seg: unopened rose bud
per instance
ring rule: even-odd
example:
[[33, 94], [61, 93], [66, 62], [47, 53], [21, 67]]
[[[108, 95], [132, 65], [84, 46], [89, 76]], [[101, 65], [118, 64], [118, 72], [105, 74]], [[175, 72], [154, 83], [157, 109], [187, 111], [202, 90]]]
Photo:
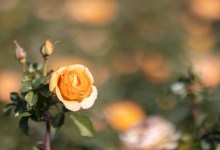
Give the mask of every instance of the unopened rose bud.
[[47, 39], [41, 47], [40, 51], [43, 57], [47, 57], [53, 54], [55, 46], [51, 43], [49, 39]]
[[26, 54], [23, 48], [19, 45], [17, 41], [15, 40], [14, 42], [16, 46], [16, 56], [17, 60], [21, 63], [24, 63], [26, 60]]

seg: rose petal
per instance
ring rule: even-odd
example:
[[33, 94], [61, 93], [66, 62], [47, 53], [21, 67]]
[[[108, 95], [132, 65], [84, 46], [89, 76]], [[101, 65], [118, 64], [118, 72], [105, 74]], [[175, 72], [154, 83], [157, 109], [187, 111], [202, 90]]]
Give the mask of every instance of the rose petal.
[[58, 69], [56, 72], [58, 73], [62, 73], [65, 69], [66, 71], [67, 67], [61, 67], [59, 68]]
[[98, 92], [96, 87], [94, 86], [92, 86], [92, 92], [90, 96], [86, 98], [84, 98], [80, 104], [83, 109], [87, 109], [91, 107], [91, 105], [92, 107], [97, 97]]
[[76, 64], [69, 66], [70, 71], [71, 70], [75, 70], [80, 68], [85, 70], [86, 74], [87, 74], [91, 81], [92, 84], [94, 81], [93, 77], [88, 68], [80, 64]]
[[57, 86], [56, 89], [56, 94], [58, 98], [61, 102], [64, 102], [68, 100], [64, 100], [62, 96], [59, 88]]
[[69, 110], [73, 111], [77, 111], [80, 110], [80, 103], [79, 103], [75, 101], [70, 101], [64, 100], [62, 96], [58, 87], [56, 89], [56, 94], [58, 98], [62, 103], [63, 101], [64, 106]]
[[92, 84], [94, 83], [94, 80], [92, 75], [87, 67], [85, 67], [85, 70], [87, 74], [90, 79]]
[[75, 65], [71, 65], [67, 68], [70, 70], [84, 69], [86, 67], [80, 64], [73, 64]]
[[64, 104], [64, 106], [69, 110], [73, 111], [77, 111], [80, 110], [80, 103], [75, 101], [66, 101], [62, 103]]
[[50, 79], [49, 88], [50, 91], [54, 92], [54, 90], [57, 86], [58, 78], [60, 74], [59, 74], [56, 72], [54, 72], [51, 77]]
[[55, 73], [54, 71], [50, 79], [49, 88], [50, 91], [55, 92], [55, 88], [57, 87], [57, 84], [60, 73], [61, 73], [66, 69], [68, 68], [66, 67], [63, 67], [59, 68]]

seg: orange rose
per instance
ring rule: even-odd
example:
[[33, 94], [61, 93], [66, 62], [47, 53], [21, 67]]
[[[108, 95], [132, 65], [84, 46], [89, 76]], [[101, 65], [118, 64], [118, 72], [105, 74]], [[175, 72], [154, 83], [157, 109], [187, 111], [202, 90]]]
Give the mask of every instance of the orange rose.
[[63, 103], [66, 108], [72, 111], [77, 111], [81, 109], [79, 108], [87, 109], [91, 107], [94, 103], [97, 97], [97, 89], [93, 84], [93, 78], [91, 74], [88, 69], [85, 66], [77, 64], [75, 65], [67, 66], [59, 68], [59, 69], [52, 74], [49, 87], [52, 92], [56, 94], [59, 100]]

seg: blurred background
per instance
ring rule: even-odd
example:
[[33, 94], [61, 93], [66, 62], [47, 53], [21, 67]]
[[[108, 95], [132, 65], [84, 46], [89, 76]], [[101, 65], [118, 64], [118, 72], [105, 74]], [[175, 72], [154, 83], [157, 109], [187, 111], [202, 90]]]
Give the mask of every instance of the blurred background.
[[[12, 41], [16, 39], [28, 54], [28, 60], [41, 63], [42, 59], [38, 49], [48, 36], [53, 42], [60, 41], [56, 46], [55, 54], [49, 58], [50, 69], [56, 69], [60, 66], [74, 64], [78, 63], [86, 65], [92, 73], [99, 91], [99, 95], [96, 104], [91, 109], [84, 112], [92, 118], [96, 131], [94, 138], [87, 138], [79, 136], [77, 129], [73, 125], [71, 119], [66, 119], [65, 126], [57, 137], [53, 137], [52, 148], [55, 150], [65, 149], [84, 150], [118, 150], [122, 149], [118, 131], [111, 127], [107, 122], [103, 112], [109, 104], [119, 101], [125, 101], [132, 102], [140, 106], [147, 115], [158, 115], [162, 116], [177, 126], [181, 126], [189, 111], [189, 106], [185, 103], [179, 103], [176, 98], [170, 92], [170, 85], [174, 82], [182, 75], [187, 73], [187, 69], [191, 65], [195, 66], [195, 69], [202, 74], [202, 82], [206, 87], [211, 89], [212, 96], [210, 101], [206, 103], [206, 110], [214, 113], [219, 111], [220, 102], [215, 101], [220, 94], [218, 91], [220, 80], [220, 35], [220, 0], [188, 0], [184, 1], [168, 0], [66, 0], [41, 0], [33, 1], [11, 0], [0, 0], [0, 49], [1, 53], [0, 58], [0, 108], [2, 111], [4, 107], [9, 101], [9, 92], [20, 90], [22, 75], [21, 67], [17, 62], [15, 58], [15, 46]], [[36, 141], [43, 138], [43, 130], [35, 125], [30, 125], [33, 137], [29, 138], [20, 131], [18, 125], [18, 118], [10, 117], [5, 117], [1, 111], [0, 116], [0, 149], [5, 150], [30, 150]]]

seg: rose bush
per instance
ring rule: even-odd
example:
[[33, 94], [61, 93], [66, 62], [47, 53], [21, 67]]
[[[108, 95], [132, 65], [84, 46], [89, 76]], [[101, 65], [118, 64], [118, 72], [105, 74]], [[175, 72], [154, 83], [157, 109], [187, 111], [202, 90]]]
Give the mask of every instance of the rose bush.
[[86, 109], [90, 108], [94, 103], [97, 97], [97, 88], [93, 85], [94, 79], [93, 81], [93, 77], [87, 67], [84, 66], [79, 64], [74, 64], [76, 65], [65, 66], [60, 68], [52, 74], [50, 81], [49, 87], [51, 92], [55, 93], [60, 101], [63, 103], [66, 108], [72, 111], [77, 111], [81, 109], [81, 108]]

